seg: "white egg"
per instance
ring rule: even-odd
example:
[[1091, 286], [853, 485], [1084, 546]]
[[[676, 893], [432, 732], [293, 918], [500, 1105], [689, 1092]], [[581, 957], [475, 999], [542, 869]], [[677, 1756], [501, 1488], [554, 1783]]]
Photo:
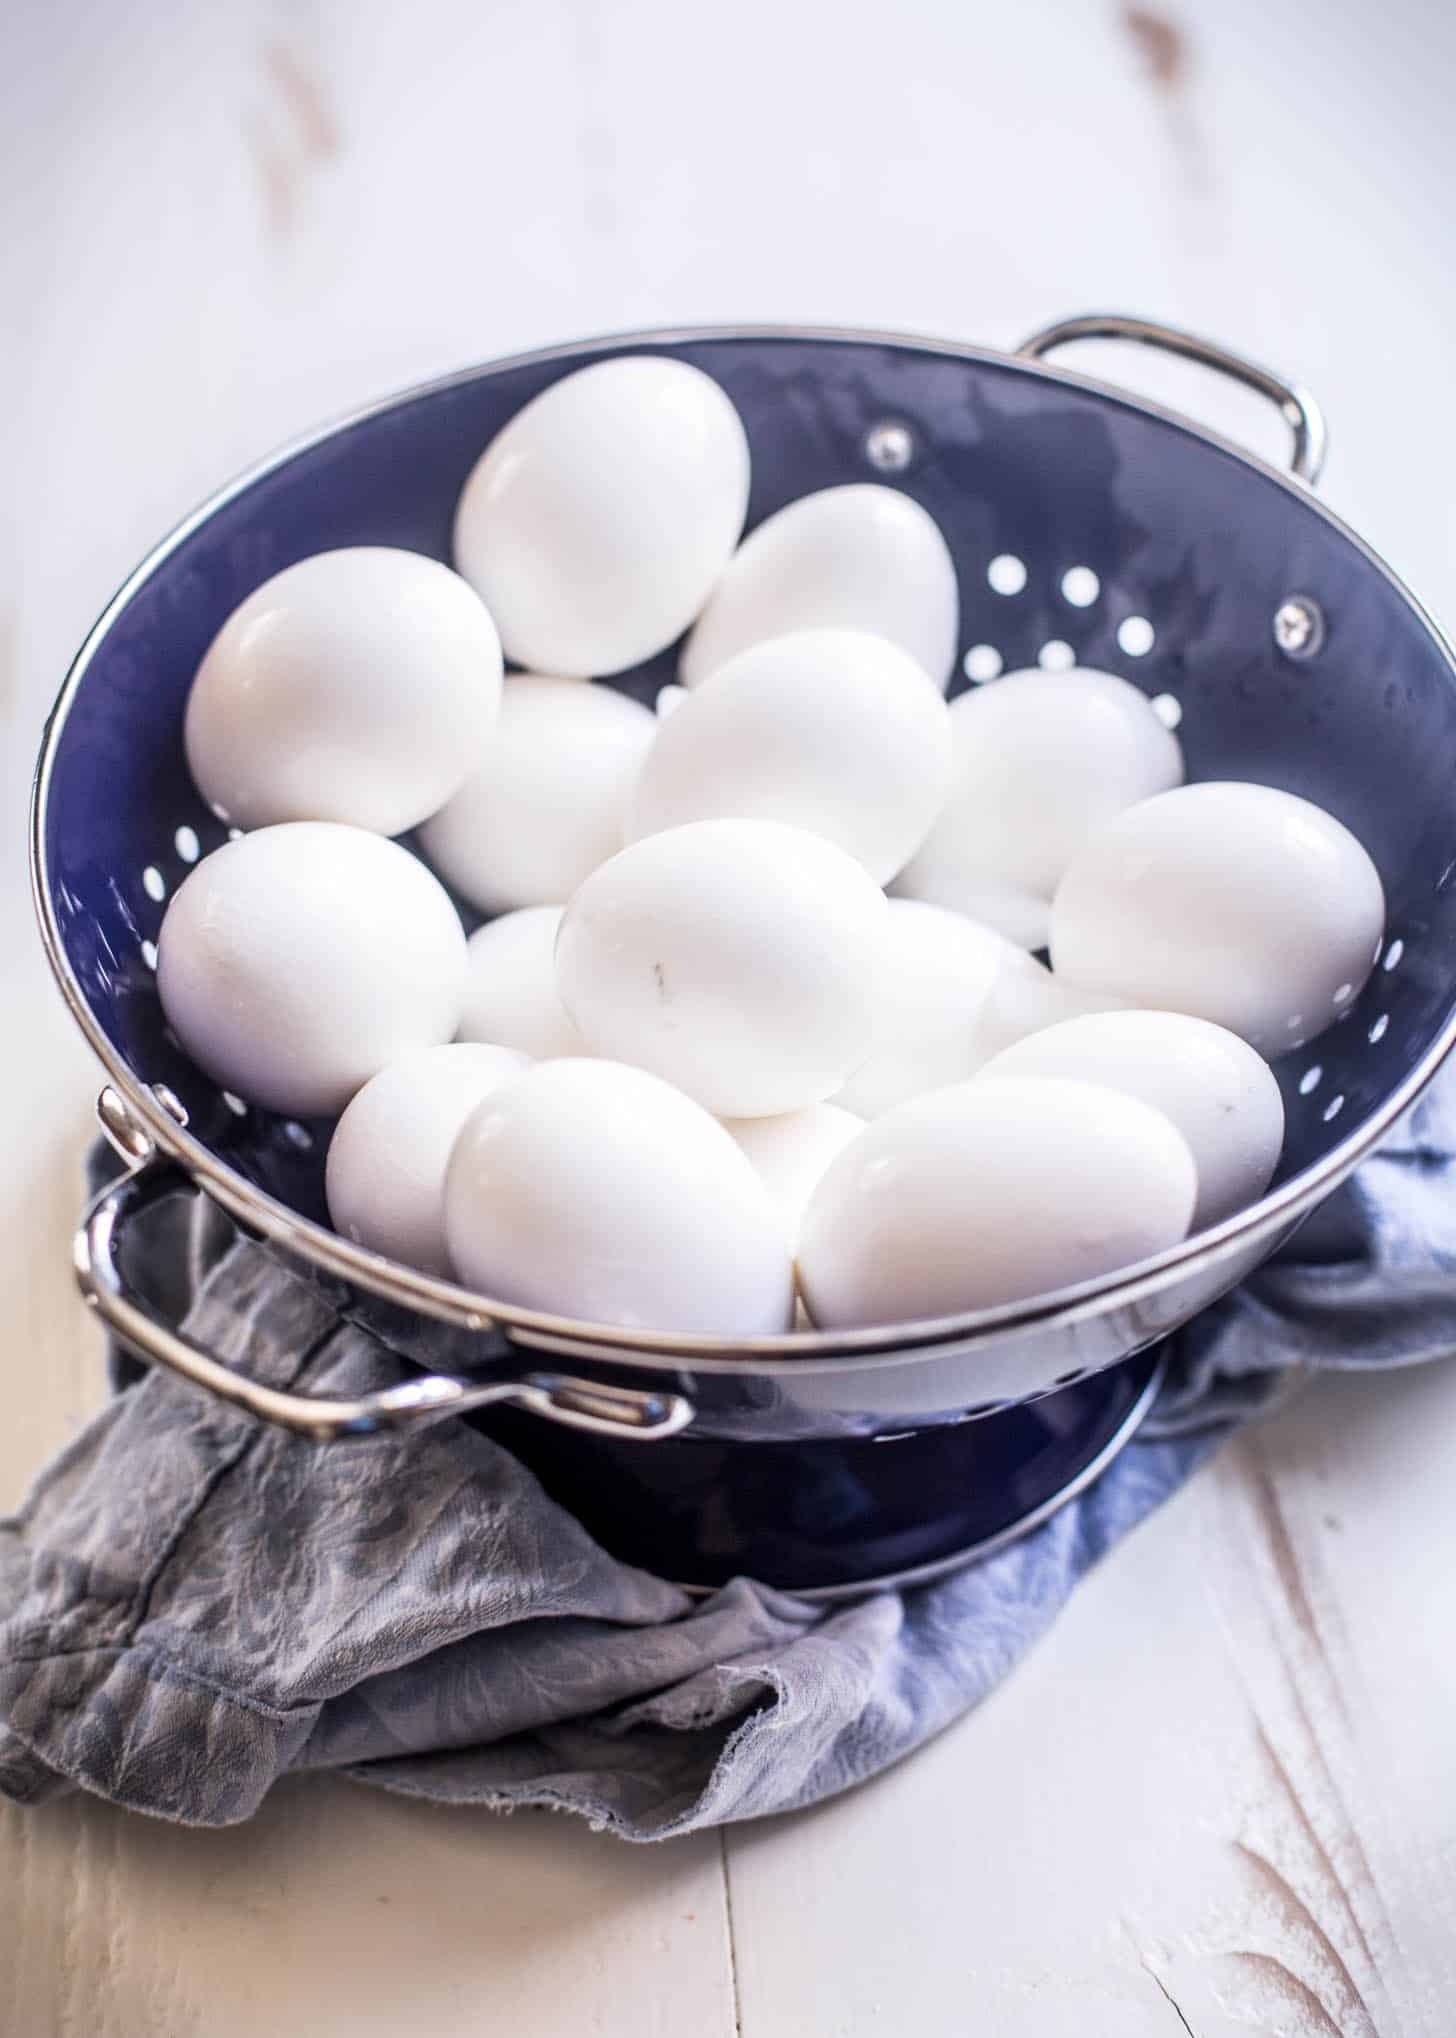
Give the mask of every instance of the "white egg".
[[460, 1040], [493, 1043], [514, 1048], [537, 1061], [587, 1054], [586, 1044], [560, 1001], [555, 972], [555, 947], [564, 909], [559, 906], [544, 906], [510, 912], [478, 929], [470, 938], [459, 1028]]
[[830, 1096], [869, 1049], [887, 903], [858, 864], [809, 832], [763, 821], [720, 820], [694, 823], [634, 843], [591, 875], [569, 903], [557, 942], [557, 980], [563, 1003], [595, 1053], [651, 1069], [721, 1116], [761, 1116], [797, 1109]]
[[734, 550], [746, 515], [750, 456], [741, 421], [726, 394], [701, 370], [663, 356], [631, 356], [600, 362], [557, 381], [530, 402], [497, 434], [467, 479], [454, 520], [456, 564], [492, 610], [508, 656], [530, 669], [576, 676], [614, 673], [647, 659], [673, 641], [694, 620]]
[[889, 1324], [1008, 1305], [1113, 1272], [1174, 1245], [1186, 1235], [1196, 1195], [1196, 1168], [1183, 1137], [1160, 1111], [1112, 1089], [1051, 1078], [1028, 1080], [982, 1078], [918, 1098], [870, 1125], [829, 1167], [805, 1210], [798, 1252], [799, 1284], [810, 1315], [820, 1329]]
[[466, 959], [466, 942], [456, 910], [436, 878], [407, 850], [377, 834], [332, 823], [297, 822], [265, 828], [222, 845], [189, 873], [171, 899], [158, 938], [158, 989], [165, 1016], [186, 1052], [217, 1082], [256, 1105], [302, 1117], [337, 1113], [369, 1078], [408, 1049], [447, 1042], [458, 1025]]
[[1066, 994], [1043, 964], [990, 928], [922, 902], [891, 899], [888, 904], [877, 984], [873, 1050], [836, 1094], [833, 1102], [865, 1117], [875, 1117], [922, 1093], [966, 1080], [1008, 1044], [1086, 1007]]
[[628, 800], [658, 725], [649, 709], [613, 689], [573, 679], [531, 675], [506, 679], [496, 728], [481, 763], [453, 798], [421, 828], [420, 843], [440, 874], [483, 912], [564, 902], [590, 871], [621, 847]]
[[750, 645], [805, 629], [846, 628], [886, 637], [916, 658], [943, 693], [954, 668], [960, 623], [955, 567], [940, 529], [927, 511], [903, 492], [877, 484], [852, 484], [815, 492], [785, 506], [752, 531], [728, 565], [681, 655], [679, 677], [690, 688]]
[[445, 1175], [456, 1139], [474, 1110], [493, 1089], [530, 1066], [526, 1055], [498, 1046], [460, 1042], [414, 1050], [387, 1065], [358, 1091], [342, 1114], [329, 1145], [325, 1179], [327, 1203], [334, 1228], [355, 1243], [427, 1273], [446, 1276], [452, 1272], [444, 1234]]
[[1138, 1010], [1088, 1014], [1057, 1024], [1011, 1046], [985, 1066], [983, 1079], [1057, 1077], [1105, 1085], [1161, 1110], [1185, 1138], [1196, 1164], [1199, 1188], [1192, 1229], [1202, 1229], [1255, 1202], [1267, 1187], [1278, 1161], [1284, 1134], [1284, 1109], [1278, 1083], [1262, 1058], [1238, 1036], [1205, 1020], [1169, 1012]]
[[489, 742], [502, 686], [502, 649], [490, 614], [467, 582], [433, 558], [387, 547], [353, 547], [307, 557], [266, 581], [233, 612], [202, 659], [186, 705], [185, 744], [190, 771], [201, 793], [223, 818], [245, 828], [296, 820], [336, 821], [394, 835], [417, 825], [453, 795]]
[[588, 1059], [543, 1064], [494, 1091], [470, 1118], [455, 1147], [446, 1182], [446, 1228], [451, 1257], [461, 1279], [489, 1298], [594, 1323], [735, 1337], [783, 1332], [793, 1319], [793, 1276], [781, 1216], [751, 1166], [724, 1128], [686, 1096], [642, 1069]]
[[1227, 1027], [1269, 1057], [1310, 1040], [1341, 1016], [1368, 979], [1382, 937], [1385, 907], [1380, 877], [1362, 845], [1335, 817], [1301, 798], [1261, 785], [1213, 782], [1190, 785], [1133, 807], [1104, 826], [1071, 863], [1054, 900], [1050, 945], [1055, 972], [1068, 983], [1113, 990], [1128, 1004], [1187, 1013]]
[[892, 897], [911, 899], [947, 910], [992, 929], [1027, 952], [1044, 949], [1048, 942], [1051, 911], [1050, 899], [1011, 882], [962, 870], [938, 862], [921, 862], [917, 856], [890, 888]]
[[1076, 668], [1064, 671], [1023, 670], [964, 693], [950, 706], [955, 758], [951, 788], [941, 813], [897, 884], [899, 893], [971, 913], [988, 882], [1016, 887], [1049, 900], [1070, 859], [1094, 830], [1122, 809], [1180, 784], [1184, 774], [1181, 747], [1137, 688], [1112, 674]]
[[864, 1128], [861, 1118], [832, 1104], [817, 1104], [792, 1112], [768, 1117], [724, 1119], [724, 1125], [754, 1167], [783, 1216], [791, 1249], [796, 1244], [803, 1211], [811, 1194], [833, 1158]]
[[889, 641], [860, 632], [827, 629], [802, 632], [756, 645], [720, 666], [661, 726], [635, 786], [626, 829], [629, 842], [693, 820], [732, 817], [779, 821], [820, 834], [852, 856], [882, 885], [903, 865], [931, 825], [949, 783], [951, 756], [949, 716], [943, 699], [916, 661]]

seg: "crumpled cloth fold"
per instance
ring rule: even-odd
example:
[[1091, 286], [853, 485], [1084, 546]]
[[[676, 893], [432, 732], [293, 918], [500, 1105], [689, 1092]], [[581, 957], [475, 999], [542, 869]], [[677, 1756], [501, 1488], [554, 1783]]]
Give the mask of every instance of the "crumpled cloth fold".
[[[407, 1437], [324, 1447], [257, 1426], [162, 1374], [139, 1370], [43, 1472], [19, 1513], [0, 1522], [0, 1794], [27, 1805], [75, 1787], [174, 1822], [215, 1826], [247, 1819], [282, 1772], [326, 1768], [415, 1797], [504, 1808], [533, 1803], [572, 1811], [633, 1841], [807, 1806], [885, 1769], [978, 1703], [1048, 1626], [1085, 1571], [1175, 1490], [1231, 1430], [1318, 1368], [1402, 1366], [1456, 1347], [1456, 1088], [1448, 1077], [1280, 1256], [1171, 1340], [1168, 1379], [1150, 1421], [1098, 1482], [1025, 1538], [939, 1582], [824, 1606], [740, 1578], [704, 1600], [608, 1556], [507, 1451], [462, 1422]], [[355, 1394], [397, 1379], [399, 1362], [260, 1246], [225, 1234], [199, 1198], [186, 1221], [159, 1228], [151, 1269], [197, 1341], [269, 1383]]]

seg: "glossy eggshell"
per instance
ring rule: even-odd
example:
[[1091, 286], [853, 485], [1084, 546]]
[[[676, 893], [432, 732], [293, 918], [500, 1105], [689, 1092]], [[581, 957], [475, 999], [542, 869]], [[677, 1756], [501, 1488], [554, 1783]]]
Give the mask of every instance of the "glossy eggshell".
[[1055, 973], [1070, 983], [1116, 992], [1127, 1004], [1191, 1014], [1227, 1027], [1269, 1057], [1312, 1039], [1345, 1012], [1370, 974], [1384, 931], [1385, 902], [1380, 877], [1363, 846], [1335, 817], [1304, 799], [1261, 785], [1211, 782], [1183, 787], [1129, 809], [1102, 828], [1073, 859], [1054, 900], [1050, 944]]
[[569, 903], [557, 942], [557, 981], [563, 1002], [594, 1053], [649, 1068], [720, 1116], [767, 1116], [825, 1100], [869, 1049], [887, 903], [858, 863], [809, 832], [763, 821], [720, 820], [694, 823], [637, 841], [592, 874]]
[[1099, 826], [1126, 807], [1181, 784], [1184, 774], [1180, 744], [1135, 686], [1109, 673], [1077, 668], [1066, 671], [1021, 670], [960, 695], [950, 708], [955, 759], [950, 790], [941, 812], [897, 884], [898, 892], [971, 912], [980, 887], [989, 882], [1018, 887], [1049, 900], [1073, 855]]
[[328, 1149], [325, 1180], [329, 1215], [336, 1230], [357, 1244], [430, 1274], [447, 1276], [452, 1272], [444, 1232], [444, 1195], [446, 1172], [455, 1141], [472, 1112], [492, 1089], [530, 1066], [525, 1055], [497, 1046], [458, 1042], [413, 1051], [390, 1063], [359, 1090], [340, 1117]]
[[473, 589], [447, 566], [420, 554], [386, 547], [355, 547], [309, 556], [266, 581], [234, 611], [202, 659], [189, 695], [184, 726], [188, 765], [202, 795], [222, 817], [246, 829], [295, 820], [335, 821], [394, 836], [418, 824], [450, 798], [488, 745], [501, 694], [502, 653], [494, 622]]
[[782, 1332], [793, 1319], [793, 1277], [782, 1217], [748, 1161], [722, 1126], [684, 1095], [643, 1070], [586, 1058], [544, 1064], [495, 1090], [470, 1118], [456, 1145], [446, 1180], [446, 1227], [451, 1256], [462, 1280], [489, 1298], [593, 1323], [734, 1337]]
[[575, 680], [525, 674], [505, 681], [498, 721], [481, 763], [449, 802], [420, 831], [421, 847], [444, 879], [482, 911], [493, 912], [564, 902], [587, 875], [621, 846], [628, 801], [658, 726], [652, 712], [614, 689]]
[[955, 665], [959, 624], [959, 602], [955, 568], [942, 533], [930, 514], [907, 494], [879, 484], [850, 484], [802, 496], [762, 522], [744, 541], [724, 573], [682, 653], [678, 676], [691, 688], [750, 645], [805, 629], [840, 628], [864, 631], [890, 639], [916, 659], [943, 693]]
[[828, 1103], [770, 1117], [725, 1119], [723, 1123], [755, 1169], [782, 1214], [791, 1247], [796, 1243], [802, 1215], [810, 1195], [833, 1158], [863, 1129], [863, 1121], [849, 1111]]
[[738, 542], [749, 496], [749, 451], [741, 422], [730, 400], [712, 379], [691, 365], [658, 356], [630, 356], [593, 364], [554, 384], [528, 403], [491, 443], [466, 480], [453, 524], [455, 563], [492, 610], [508, 657], [531, 670], [575, 676], [612, 674], [643, 661], [670, 644], [697, 616]]
[[337, 1113], [369, 1078], [408, 1049], [448, 1042], [459, 1020], [466, 961], [465, 938], [456, 910], [439, 882], [414, 855], [377, 834], [332, 823], [299, 822], [268, 827], [222, 845], [189, 873], [167, 907], [158, 939], [158, 990], [167, 1020], [187, 1053], [217, 1082], [252, 1103], [301, 1117]]
[[871, 1119], [926, 1091], [965, 1081], [1010, 1043], [1085, 1008], [1074, 993], [1068, 993], [1040, 962], [993, 930], [936, 906], [894, 898], [889, 901], [876, 993], [873, 1049], [835, 1096], [835, 1103]]
[[800, 632], [751, 647], [724, 664], [682, 702], [659, 729], [632, 796], [626, 836], [632, 840], [692, 821], [728, 817], [776, 821], [812, 830], [854, 857], [882, 885], [905, 863], [929, 828], [945, 795], [951, 768], [950, 718], [943, 699], [917, 662], [892, 642], [857, 631], [824, 629]]
[[1018, 884], [974, 870], [967, 870], [947, 860], [915, 858], [890, 887], [891, 896], [936, 906], [989, 928], [1028, 953], [1045, 949], [1049, 938], [1051, 900]]
[[506, 913], [477, 930], [469, 939], [458, 1038], [508, 1046], [538, 1061], [587, 1054], [585, 1042], [560, 1001], [555, 972], [555, 946], [563, 914], [561, 906], [545, 906]]
[[1264, 1060], [1240, 1037], [1208, 1021], [1168, 1012], [1134, 1010], [1083, 1015], [1045, 1029], [1011, 1046], [985, 1066], [984, 1079], [1054, 1077], [1097, 1083], [1135, 1097], [1161, 1111], [1185, 1137], [1198, 1171], [1198, 1194], [1192, 1229], [1202, 1229], [1259, 1200], [1274, 1174], [1283, 1141], [1285, 1120], [1279, 1085]]
[[1167, 1118], [1146, 1104], [1107, 1088], [1056, 1079], [981, 1079], [920, 1097], [871, 1124], [831, 1165], [810, 1199], [801, 1228], [798, 1257], [800, 1289], [816, 1327], [843, 1328], [939, 1317], [1015, 1303], [1128, 1267], [1181, 1241], [1196, 1202], [1196, 1171], [1186, 1143]]

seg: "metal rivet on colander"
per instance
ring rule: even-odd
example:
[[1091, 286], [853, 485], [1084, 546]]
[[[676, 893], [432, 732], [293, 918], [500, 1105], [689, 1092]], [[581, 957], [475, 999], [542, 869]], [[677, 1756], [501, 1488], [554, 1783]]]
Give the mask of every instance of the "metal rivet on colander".
[[158, 1082], [152, 1085], [153, 1094], [163, 1109], [176, 1123], [185, 1128], [189, 1121], [189, 1115], [185, 1106], [172, 1088], [167, 1084]]
[[1273, 620], [1273, 635], [1278, 648], [1291, 659], [1308, 659], [1317, 654], [1325, 641], [1325, 622], [1321, 608], [1313, 598], [1302, 595], [1291, 595], [1278, 607]]
[[900, 421], [882, 420], [870, 428], [865, 437], [863, 447], [865, 457], [871, 466], [882, 472], [903, 472], [912, 462], [915, 451], [915, 438], [909, 427]]
[[106, 1085], [97, 1099], [96, 1112], [102, 1130], [111, 1146], [123, 1159], [133, 1163], [142, 1163], [151, 1159], [154, 1152], [153, 1141], [143, 1125], [133, 1115], [130, 1107], [114, 1086]]

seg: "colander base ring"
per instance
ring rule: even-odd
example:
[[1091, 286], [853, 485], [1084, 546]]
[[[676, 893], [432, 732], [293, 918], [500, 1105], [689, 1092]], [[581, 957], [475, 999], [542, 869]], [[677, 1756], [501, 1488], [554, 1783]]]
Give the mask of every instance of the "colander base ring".
[[1159, 1346], [1047, 1396], [968, 1421], [878, 1438], [723, 1443], [689, 1434], [644, 1447], [585, 1437], [504, 1408], [471, 1418], [475, 1426], [510, 1450], [612, 1555], [706, 1595], [740, 1575], [819, 1601], [928, 1582], [1028, 1533], [1093, 1482], [1133, 1437], [1155, 1400], [1165, 1363]]

